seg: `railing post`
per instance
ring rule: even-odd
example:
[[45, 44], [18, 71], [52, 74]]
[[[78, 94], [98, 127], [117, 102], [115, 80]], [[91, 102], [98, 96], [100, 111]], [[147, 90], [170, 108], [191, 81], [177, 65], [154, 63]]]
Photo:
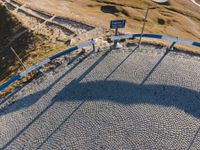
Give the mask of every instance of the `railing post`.
[[[117, 46], [118, 41], [116, 39], [114, 42], [114, 50]], [[119, 35], [118, 34], [118, 28], [116, 28], [115, 31], [115, 36]]]
[[167, 53], [172, 50], [173, 50], [174, 47], [176, 43], [175, 41], [169, 46], [171, 47], [167, 48], [167, 52], [165, 53]]
[[92, 40], [94, 43], [92, 45], [93, 51], [96, 52], [97, 52], [97, 50], [95, 46], [96, 39], [92, 39]]

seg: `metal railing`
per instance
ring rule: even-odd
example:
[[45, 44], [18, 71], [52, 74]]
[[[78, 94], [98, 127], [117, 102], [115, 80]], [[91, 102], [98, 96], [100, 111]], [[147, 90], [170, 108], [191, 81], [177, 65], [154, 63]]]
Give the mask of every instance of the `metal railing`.
[[[143, 34], [142, 37], [150, 38], [161, 39], [171, 41], [177, 43], [188, 44], [194, 46], [200, 47], [200, 43], [198, 42], [196, 42], [192, 41], [179, 38], [178, 38], [167, 36], [155, 34]], [[125, 39], [141, 37], [141, 34], [125, 34], [127, 35], [112, 36], [112, 40], [118, 40]]]
[[0, 91], [2, 91], [10, 85], [16, 81], [20, 79], [26, 75], [30, 73], [35, 70], [37, 70], [44, 65], [57, 58], [70, 53], [77, 50], [85, 47], [91, 45], [93, 46], [93, 50], [95, 50], [95, 46], [94, 45], [96, 41], [97, 40], [93, 39], [77, 46], [72, 47], [68, 49], [54, 55], [36, 64], [35, 64], [27, 69], [16, 75], [5, 82], [1, 85], [0, 86]]

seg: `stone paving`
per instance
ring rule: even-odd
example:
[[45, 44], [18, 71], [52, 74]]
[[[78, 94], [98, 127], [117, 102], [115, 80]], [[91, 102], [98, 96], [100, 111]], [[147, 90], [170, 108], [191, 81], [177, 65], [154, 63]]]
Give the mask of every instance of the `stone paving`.
[[[0, 100], [0, 149], [75, 149], [79, 150], [90, 149], [148, 149], [187, 149], [196, 150], [200, 149], [200, 96], [199, 92], [200, 84], [200, 62], [199, 58], [192, 57], [185, 55], [177, 54], [173, 52], [165, 53], [165, 48], [161, 49], [157, 49], [147, 46], [139, 50], [132, 47], [125, 48], [121, 50], [104, 51], [92, 54], [79, 64], [77, 60], [71, 65], [63, 65], [52, 72], [46, 73], [46, 76], [38, 79], [20, 89], [17, 93]], [[13, 103], [8, 106], [5, 105], [9, 103]]]

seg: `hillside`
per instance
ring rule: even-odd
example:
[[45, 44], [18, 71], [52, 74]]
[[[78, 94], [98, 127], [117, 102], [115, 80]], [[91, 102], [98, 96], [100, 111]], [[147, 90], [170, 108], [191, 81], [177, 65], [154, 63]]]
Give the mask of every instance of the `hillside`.
[[[0, 24], [0, 68], [1, 72], [0, 77], [0, 81], [5, 78], [8, 74], [11, 74], [11, 72], [14, 72], [22, 66], [16, 60], [16, 58], [10, 48], [11, 46], [16, 48], [16, 52], [19, 54], [22, 59], [26, 59], [27, 55], [27, 52], [25, 51], [29, 45], [29, 44], [33, 42], [33, 37], [31, 38], [32, 35], [31, 34], [27, 32], [24, 36], [11, 44], [9, 44], [12, 37], [24, 30], [26, 30], [26, 28], [12, 15], [6, 11], [6, 9], [0, 5], [0, 18], [2, 21]], [[16, 43], [18, 43], [17, 45], [16, 47]]]
[[1, 84], [11, 77], [15, 75], [25, 69], [12, 51], [11, 48], [12, 47], [23, 61], [26, 67], [28, 67], [52, 54], [53, 50], [58, 50], [63, 49], [62, 45], [58, 45], [50, 41], [52, 40], [47, 37], [47, 36], [39, 34], [36, 34], [31, 31], [30, 31], [28, 27], [24, 26], [23, 22], [19, 21], [18, 18], [5, 9], [6, 8], [1, 5], [0, 6], [0, 19], [2, 20], [0, 24], [0, 71], [1, 69], [0, 76], [0, 84]]
[[145, 32], [150, 33], [155, 33], [168, 35], [193, 40], [200, 40], [200, 8], [189, 0], [171, 0], [169, 5], [159, 5], [149, 0], [140, 0], [140, 2], [137, 0], [83, 0], [43, 0], [38, 6], [39, 0], [32, 1], [20, 0], [20, 1], [38, 9], [53, 13], [54, 14], [62, 16], [65, 16], [79, 20], [85, 21], [94, 24], [98, 26], [109, 27], [109, 21], [112, 19], [120, 19], [122, 18], [127, 20], [127, 26], [125, 30], [120, 30], [126, 33], [140, 32], [146, 8], [149, 6], [151, 9], [149, 13], [148, 21]]

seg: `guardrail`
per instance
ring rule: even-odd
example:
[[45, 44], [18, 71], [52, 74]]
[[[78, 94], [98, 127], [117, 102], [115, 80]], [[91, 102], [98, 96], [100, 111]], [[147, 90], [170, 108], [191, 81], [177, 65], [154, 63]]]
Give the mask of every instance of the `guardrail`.
[[[77, 50], [85, 47], [91, 45], [93, 45], [93, 49], [95, 44], [96, 40], [93, 39], [77, 46], [70, 48], [48, 58], [34, 65], [18, 74], [11, 78], [1, 85], [0, 86], [0, 91], [4, 90], [6, 88], [11, 84], [20, 79], [31, 72], [38, 69], [42, 66], [59, 57], [70, 53]], [[200, 47], [200, 43], [188, 40], [180, 39], [181, 38], [176, 38], [168, 36], [159, 35], [155, 34], [143, 34], [142, 37], [150, 38], [161, 39], [171, 41], [174, 43], [180, 43], [187, 44], [195, 46]], [[128, 34], [124, 35], [112, 36], [111, 40], [115, 41], [123, 39], [134, 38], [141, 37], [141, 34]]]
[[[155, 34], [143, 34], [142, 37], [151, 38], [161, 39], [171, 41], [176, 43], [180, 43], [187, 44], [195, 46], [200, 47], [200, 43], [188, 40], [180, 39], [181, 38], [176, 38], [168, 36], [159, 35]], [[112, 40], [118, 40], [132, 38], [141, 37], [141, 34], [128, 34], [124, 35], [112, 36]]]
[[36, 64], [25, 70], [11, 78], [5, 82], [1, 85], [0, 86], [0, 91], [2, 91], [3, 90], [16, 81], [20, 79], [31, 72], [38, 69], [44, 65], [55, 59], [59, 57], [70, 53], [79, 49], [83, 48], [87, 46], [91, 45], [95, 46], [94, 45], [96, 41], [97, 40], [93, 39], [91, 40], [79, 45], [68, 49], [54, 55]]

